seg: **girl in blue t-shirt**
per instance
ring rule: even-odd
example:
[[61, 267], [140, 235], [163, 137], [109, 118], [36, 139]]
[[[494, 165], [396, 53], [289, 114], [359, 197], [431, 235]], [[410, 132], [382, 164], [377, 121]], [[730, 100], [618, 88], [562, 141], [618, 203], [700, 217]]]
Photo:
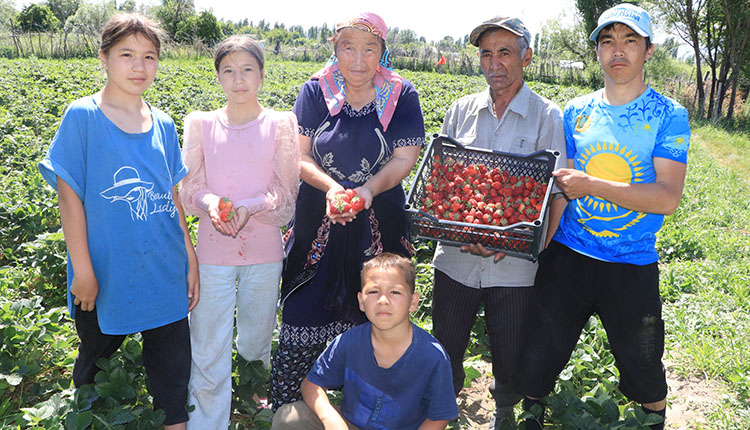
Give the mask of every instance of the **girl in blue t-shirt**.
[[154, 80], [160, 52], [159, 31], [151, 21], [137, 14], [123, 14], [109, 19], [102, 31], [99, 56], [108, 81], [100, 92], [73, 102], [67, 109], [46, 157], [38, 166], [45, 180], [58, 191], [60, 216], [68, 251], [68, 305], [81, 343], [74, 366], [73, 380], [76, 387], [92, 383], [97, 372], [96, 361], [115, 352], [128, 334], [141, 332], [143, 340], [143, 361], [150, 384], [155, 408], [165, 411], [164, 429], [184, 429], [187, 418], [187, 399], [190, 370], [190, 342], [187, 312], [198, 303], [199, 286], [197, 261], [175, 186], [188, 172], [182, 160], [176, 130], [171, 118], [144, 101], [142, 95]]

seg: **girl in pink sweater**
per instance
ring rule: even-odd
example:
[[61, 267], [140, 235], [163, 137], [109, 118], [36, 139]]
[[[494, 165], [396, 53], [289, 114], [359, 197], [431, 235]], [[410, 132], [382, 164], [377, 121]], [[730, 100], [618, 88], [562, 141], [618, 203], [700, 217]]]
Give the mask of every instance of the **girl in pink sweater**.
[[[276, 306], [283, 256], [280, 226], [284, 225], [292, 218], [299, 179], [299, 151], [296, 116], [290, 112], [277, 112], [260, 106], [257, 95], [264, 78], [264, 56], [257, 42], [246, 36], [233, 36], [219, 44], [213, 57], [218, 79], [228, 99], [224, 108], [209, 112], [193, 112], [185, 118], [183, 157], [190, 171], [181, 184], [180, 193], [187, 211], [199, 217], [197, 252], [202, 290], [201, 299], [190, 315], [192, 366], [190, 382], [190, 404], [195, 406], [188, 423], [188, 429], [226, 429], [229, 421], [231, 401], [231, 375], [234, 315], [236, 310], [238, 352], [248, 361], [260, 360], [269, 367], [272, 334], [276, 323]], [[236, 215], [226, 223], [219, 216], [219, 202], [223, 196], [232, 200]]]

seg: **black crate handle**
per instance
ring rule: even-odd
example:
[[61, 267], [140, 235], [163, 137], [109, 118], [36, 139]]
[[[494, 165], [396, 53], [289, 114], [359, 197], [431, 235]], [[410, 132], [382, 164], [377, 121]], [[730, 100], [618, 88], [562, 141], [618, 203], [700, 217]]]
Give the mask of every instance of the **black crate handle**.
[[[535, 159], [546, 162], [555, 162], [560, 156], [560, 152], [552, 150], [542, 150], [527, 155], [521, 156], [517, 154], [494, 150], [481, 148], [471, 148], [475, 150], [486, 151], [499, 154], [522, 158]], [[443, 155], [442, 145], [445, 143], [463, 149], [467, 149], [466, 146], [447, 135], [437, 133], [433, 133], [432, 138], [433, 154]]]

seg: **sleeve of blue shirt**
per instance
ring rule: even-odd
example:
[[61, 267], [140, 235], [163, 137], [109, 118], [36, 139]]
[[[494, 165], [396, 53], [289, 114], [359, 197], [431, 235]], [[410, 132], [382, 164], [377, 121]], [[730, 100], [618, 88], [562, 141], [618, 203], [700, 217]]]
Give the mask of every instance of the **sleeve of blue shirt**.
[[429, 407], [427, 413], [427, 418], [434, 421], [441, 420], [451, 420], [458, 417], [458, 410], [453, 389], [452, 376], [449, 359], [443, 349], [437, 341], [434, 341], [433, 345], [443, 355], [443, 359], [439, 360], [436, 365], [431, 378], [428, 384], [426, 396], [429, 401]]
[[53, 139], [46, 156], [38, 165], [41, 175], [51, 187], [57, 190], [57, 177], [62, 178], [75, 192], [82, 201], [86, 198], [84, 194], [86, 177], [86, 152], [87, 145], [86, 132], [87, 110], [75, 102], [66, 109], [62, 121]]
[[321, 387], [330, 389], [340, 387], [344, 385], [345, 377], [346, 349], [346, 341], [341, 341], [344, 333], [332, 341], [321, 355], [317, 359], [307, 376], [311, 382]]
[[303, 84], [293, 107], [292, 111], [297, 117], [299, 126], [304, 130], [316, 130], [321, 124], [327, 115], [328, 111], [320, 88], [318, 80], [309, 80]]
[[[388, 126], [388, 130], [393, 138], [395, 144], [402, 139], [407, 140], [417, 138], [421, 140], [425, 137], [424, 121], [418, 96], [416, 91], [412, 84], [404, 79], [402, 90], [392, 119]], [[425, 143], [420, 140], [420, 144]]]
[[675, 103], [675, 108], [664, 120], [660, 126], [658, 132], [653, 155], [655, 157], [665, 158], [683, 163], [687, 163], [687, 157], [691, 132], [690, 130], [687, 110], [683, 107]]
[[172, 178], [172, 185], [175, 186], [186, 176], [188, 169], [183, 160], [182, 157], [179, 144], [179, 139], [174, 122], [169, 116], [162, 112], [163, 117], [165, 140], [165, 155], [167, 159], [168, 165]]

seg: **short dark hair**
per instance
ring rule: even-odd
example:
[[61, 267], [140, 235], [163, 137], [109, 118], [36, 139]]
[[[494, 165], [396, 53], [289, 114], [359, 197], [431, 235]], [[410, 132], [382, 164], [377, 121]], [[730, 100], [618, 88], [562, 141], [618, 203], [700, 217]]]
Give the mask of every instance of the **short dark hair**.
[[101, 32], [101, 39], [99, 51], [107, 55], [112, 47], [124, 38], [134, 34], [141, 34], [154, 44], [157, 51], [157, 56], [160, 55], [160, 45], [161, 47], [160, 35], [162, 32], [158, 25], [146, 17], [137, 13], [125, 13], [118, 14], [109, 19], [104, 25]]
[[255, 58], [261, 70], [264, 70], [264, 53], [259, 43], [251, 37], [246, 35], [234, 35], [236, 36], [231, 36], [217, 45], [214, 55], [214, 65], [217, 72], [218, 72], [221, 61], [229, 54], [239, 51], [245, 51]]
[[369, 272], [376, 270], [388, 269], [392, 268], [400, 271], [406, 281], [412, 295], [415, 290], [416, 271], [414, 265], [411, 260], [403, 256], [388, 252], [384, 252], [380, 254], [364, 263], [361, 273], [361, 287], [364, 287], [366, 277]]
[[[597, 35], [596, 45], [597, 44], [598, 46], [601, 35], [601, 34], [604, 30], [610, 31], [613, 29], [615, 24], [619, 24], [627, 26], [627, 24], [625, 24], [616, 22], [608, 25], [602, 28]], [[645, 37], [646, 43], [646, 49], [647, 49], [652, 45], [651, 38], [649, 37]]]

